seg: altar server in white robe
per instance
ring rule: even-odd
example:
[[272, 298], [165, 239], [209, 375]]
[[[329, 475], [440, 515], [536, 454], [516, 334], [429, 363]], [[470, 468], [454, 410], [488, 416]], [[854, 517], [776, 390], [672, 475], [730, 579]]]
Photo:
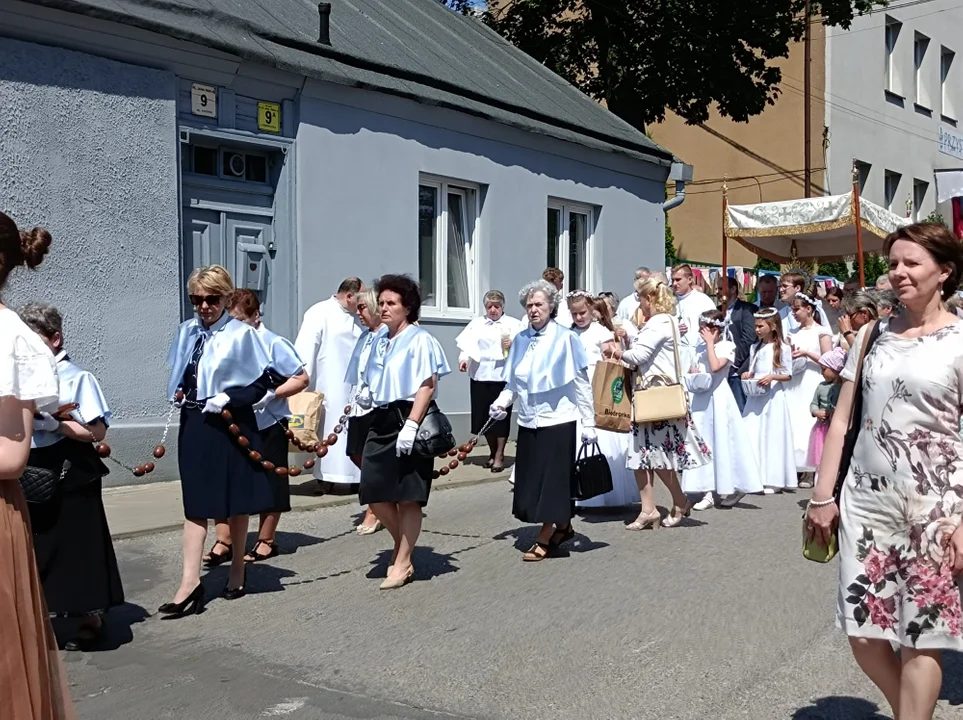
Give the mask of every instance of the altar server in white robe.
[[633, 291], [618, 303], [617, 308], [614, 313], [614, 317], [634, 322], [638, 311], [640, 302], [638, 294], [634, 288], [635, 282], [642, 280], [652, 275], [652, 271], [645, 266], [637, 268], [633, 282]]
[[[573, 329], [581, 341], [588, 360], [587, 375], [591, 383], [597, 364], [602, 360], [601, 346], [617, 337], [615, 328], [610, 320], [609, 307], [605, 300], [595, 297], [583, 290], [576, 290], [568, 295], [568, 305], [573, 318]], [[590, 499], [576, 502], [576, 507], [622, 507], [633, 505], [639, 499], [639, 492], [633, 472], [626, 467], [630, 433], [619, 433], [596, 428], [599, 450], [606, 458], [611, 472], [613, 483], [612, 491]], [[581, 436], [581, 422], [578, 431]]]
[[702, 314], [716, 309], [715, 301], [707, 295], [695, 289], [693, 272], [689, 265], [681, 264], [672, 269], [672, 287], [676, 297], [676, 315], [679, 324], [680, 342], [679, 350], [681, 364], [685, 370], [694, 362], [700, 340], [699, 331], [699, 319]]
[[[816, 294], [808, 292], [807, 285], [807, 277], [798, 273], [787, 272], [780, 277], [778, 288], [780, 300], [778, 307], [783, 327], [783, 337], [788, 339], [790, 334], [799, 329], [800, 325], [792, 310], [793, 301], [798, 293], [803, 293], [814, 296]], [[818, 312], [817, 324], [829, 330], [829, 335], [833, 334], [821, 301], [814, 297], [815, 308]]]
[[[357, 316], [358, 295], [365, 287], [359, 278], [348, 278], [341, 283], [335, 296], [314, 305], [306, 311], [295, 344], [297, 353], [305, 362], [310, 382], [309, 389], [323, 393], [324, 417], [322, 437], [329, 435], [352, 400], [352, 386], [346, 379], [346, 372], [355, 347], [363, 331]], [[329, 452], [325, 457], [318, 460], [314, 469], [314, 475], [318, 482], [340, 484], [358, 484], [360, 479], [360, 471], [346, 454], [341, 452]]]

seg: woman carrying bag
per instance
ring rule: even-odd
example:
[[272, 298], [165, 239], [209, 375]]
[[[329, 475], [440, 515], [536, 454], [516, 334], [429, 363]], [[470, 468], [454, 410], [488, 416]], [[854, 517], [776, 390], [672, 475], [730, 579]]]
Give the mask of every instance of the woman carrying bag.
[[[614, 341], [603, 346], [603, 357], [616, 359], [638, 368], [633, 377], [633, 429], [626, 466], [634, 471], [640, 492], [642, 510], [638, 518], [627, 526], [627, 530], [641, 530], [649, 528], [678, 526], [691, 512], [691, 504], [680, 486], [679, 473], [711, 463], [711, 453], [692, 420], [681, 383], [682, 371], [678, 348], [679, 342], [678, 325], [674, 316], [676, 298], [665, 282], [653, 276], [637, 283], [640, 306], [648, 320], [633, 340], [631, 348], [625, 351]], [[672, 495], [673, 505], [670, 515], [663, 520], [655, 502], [653, 481], [657, 474]], [[657, 408], [656, 396], [674, 401], [677, 407], [672, 408], [665, 419], [643, 420], [642, 410]]]

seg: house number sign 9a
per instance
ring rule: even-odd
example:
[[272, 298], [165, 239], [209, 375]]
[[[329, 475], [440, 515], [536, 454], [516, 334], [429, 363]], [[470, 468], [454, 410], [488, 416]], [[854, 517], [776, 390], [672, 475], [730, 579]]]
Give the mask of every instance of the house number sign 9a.
[[216, 88], [211, 86], [194, 83], [191, 87], [191, 113], [194, 115], [213, 118], [217, 118], [216, 99]]
[[281, 127], [281, 108], [280, 104], [268, 102], [258, 102], [258, 109], [257, 124], [260, 131], [275, 133], [280, 133]]

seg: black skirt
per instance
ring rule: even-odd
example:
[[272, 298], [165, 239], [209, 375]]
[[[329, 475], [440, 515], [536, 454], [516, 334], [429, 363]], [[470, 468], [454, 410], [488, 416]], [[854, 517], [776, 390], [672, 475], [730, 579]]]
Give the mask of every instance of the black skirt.
[[513, 502], [513, 515], [522, 522], [567, 524], [574, 515], [574, 498], [576, 490], [574, 463], [576, 448], [576, 422], [534, 429], [519, 427], [516, 454]]
[[[490, 417], [490, 407], [505, 387], [506, 382], [495, 382], [470, 380], [471, 430], [473, 434], [479, 433]], [[509, 438], [512, 413], [511, 407], [509, 406], [507, 418], [494, 422], [485, 435]]]
[[247, 452], [254, 450], [264, 455], [264, 445], [257, 426], [253, 409], [249, 406], [230, 407], [234, 421], [251, 444], [248, 449], [242, 449], [228, 432], [228, 424], [219, 414], [204, 413], [199, 409], [186, 407], [181, 410], [179, 433], [178, 459], [185, 517], [189, 519], [225, 518], [271, 511], [274, 503], [270, 479], [259, 463], [252, 462]]
[[124, 602], [124, 593], [101, 495], [103, 481], [99, 478], [67, 491], [59, 491], [48, 503], [28, 504], [37, 563], [48, 609], [52, 615], [63, 617], [77, 617], [101, 613]]
[[431, 486], [434, 458], [426, 458], [409, 454], [398, 457], [396, 453], [396, 443], [398, 435], [411, 409], [411, 402], [398, 402], [383, 408], [377, 408], [370, 413], [371, 422], [363, 453], [359, 494], [360, 504], [416, 502], [423, 506], [427, 504]]
[[[278, 422], [259, 432], [264, 448], [263, 454], [265, 459], [279, 467], [288, 465], [288, 440], [285, 434], [288, 423], [287, 418], [283, 418]], [[290, 488], [288, 476], [279, 476], [275, 473], [268, 473], [267, 475], [273, 498], [273, 505], [268, 512], [287, 512], [291, 510], [290, 499]]]
[[367, 437], [372, 421], [372, 417], [373, 413], [368, 413], [364, 415], [349, 417], [347, 425], [347, 435], [345, 452], [349, 457], [362, 455]]

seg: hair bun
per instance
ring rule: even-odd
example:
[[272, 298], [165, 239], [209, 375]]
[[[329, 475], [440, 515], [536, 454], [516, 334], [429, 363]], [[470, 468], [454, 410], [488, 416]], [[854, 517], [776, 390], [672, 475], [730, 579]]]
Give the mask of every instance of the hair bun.
[[20, 235], [22, 256], [24, 265], [29, 268], [33, 269], [40, 265], [46, 254], [47, 254], [52, 243], [52, 237], [47, 229], [40, 227], [35, 227], [31, 230], [27, 231], [21, 231]]

